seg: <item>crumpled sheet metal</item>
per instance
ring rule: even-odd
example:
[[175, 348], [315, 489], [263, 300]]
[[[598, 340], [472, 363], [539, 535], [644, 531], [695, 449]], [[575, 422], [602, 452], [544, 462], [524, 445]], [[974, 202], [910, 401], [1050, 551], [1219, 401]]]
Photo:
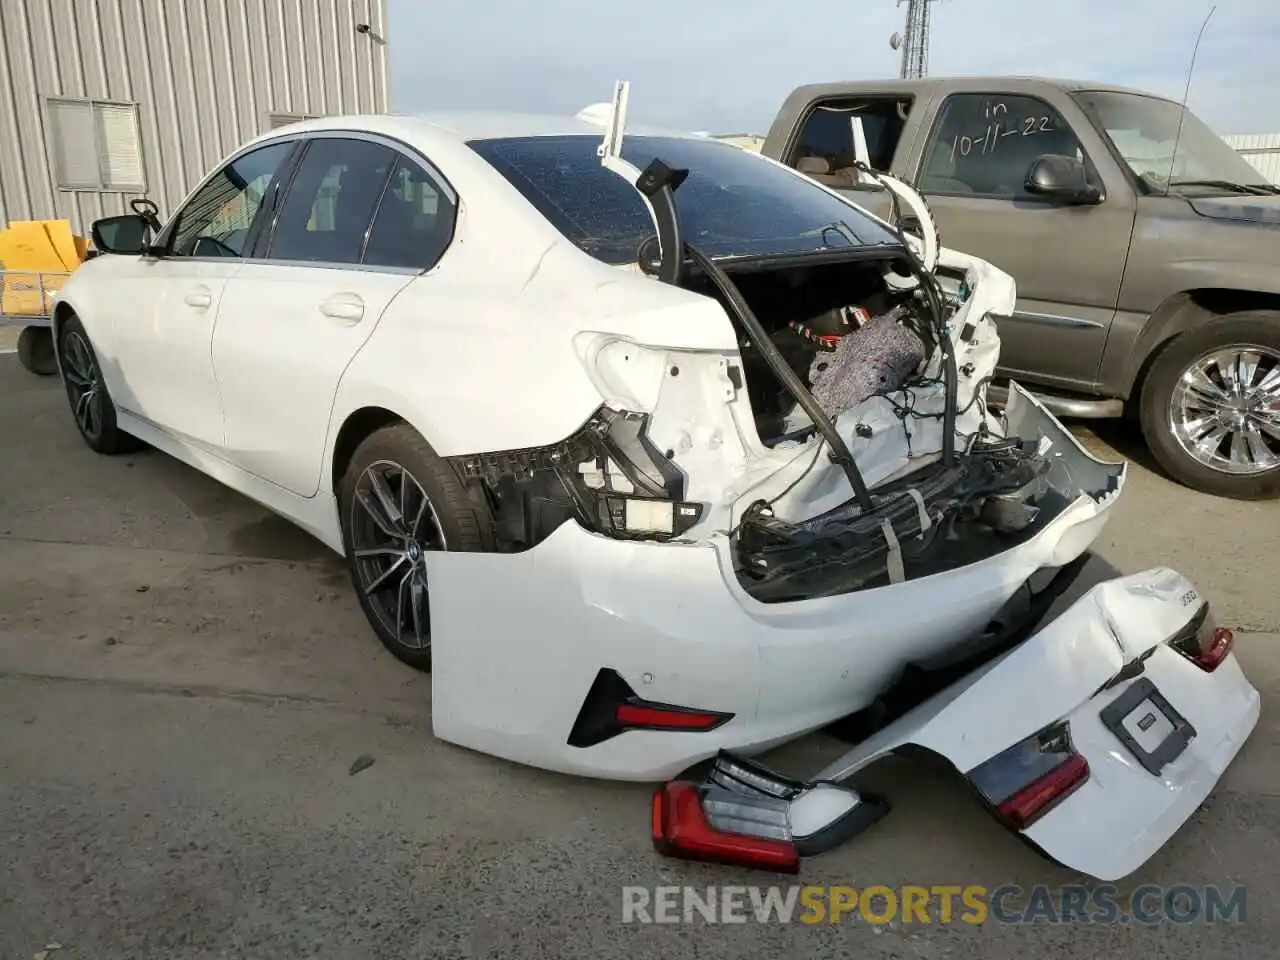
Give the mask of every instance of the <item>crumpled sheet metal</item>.
[[926, 347], [920, 337], [908, 327], [899, 323], [900, 309], [871, 318], [866, 324], [841, 339], [834, 351], [820, 354], [812, 362], [809, 373], [812, 394], [824, 412], [831, 418], [861, 403], [875, 394], [895, 390], [902, 386], [926, 359]]

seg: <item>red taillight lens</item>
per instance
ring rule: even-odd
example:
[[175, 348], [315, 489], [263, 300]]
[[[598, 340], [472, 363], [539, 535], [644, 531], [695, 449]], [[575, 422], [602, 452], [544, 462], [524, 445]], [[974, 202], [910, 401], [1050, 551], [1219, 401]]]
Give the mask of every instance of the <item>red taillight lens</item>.
[[696, 731], [711, 730], [726, 721], [725, 714], [703, 712], [678, 708], [636, 703], [624, 703], [617, 706], [615, 716], [618, 723], [623, 727]]
[[1089, 772], [1087, 760], [1073, 749], [1067, 724], [1059, 723], [1042, 730], [1009, 748], [970, 771], [968, 777], [1002, 818], [1014, 829], [1022, 830], [1034, 823], [1088, 780]]
[[683, 859], [720, 863], [792, 874], [799, 873], [800, 853], [792, 842], [781, 840], [755, 837], [718, 831], [710, 825], [703, 810], [698, 785], [688, 782], [678, 781], [665, 784], [655, 791], [652, 802], [651, 825], [654, 847], [661, 854]]
[[998, 805], [997, 811], [1018, 829], [1024, 829], [1085, 782], [1089, 775], [1089, 767], [1086, 759], [1078, 754], [1070, 756], [1060, 765]]
[[1234, 634], [1230, 629], [1223, 627], [1217, 627], [1212, 630], [1207, 639], [1207, 644], [1203, 646], [1200, 652], [1191, 659], [1206, 672], [1213, 672], [1225, 659], [1232, 649], [1234, 641]]
[[1203, 670], [1210, 673], [1216, 670], [1231, 652], [1234, 642], [1234, 633], [1229, 629], [1217, 625], [1207, 605], [1204, 605], [1189, 625], [1169, 642], [1172, 646]]

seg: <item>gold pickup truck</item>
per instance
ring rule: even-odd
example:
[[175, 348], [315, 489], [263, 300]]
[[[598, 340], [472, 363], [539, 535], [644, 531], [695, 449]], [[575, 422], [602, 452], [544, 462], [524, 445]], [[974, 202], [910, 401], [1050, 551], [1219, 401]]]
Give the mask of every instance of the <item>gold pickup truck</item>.
[[891, 200], [855, 162], [909, 182], [926, 197], [945, 246], [985, 259], [1015, 277], [1018, 297], [1014, 314], [998, 321], [1002, 347], [998, 376], [1029, 386], [1051, 411], [1067, 417], [1134, 417], [1159, 463], [1177, 480], [1201, 491], [1244, 500], [1280, 495], [1280, 191], [1179, 102], [1104, 84], [1021, 77], [973, 77], [817, 84], [798, 88], [785, 100], [760, 151], [883, 216]]

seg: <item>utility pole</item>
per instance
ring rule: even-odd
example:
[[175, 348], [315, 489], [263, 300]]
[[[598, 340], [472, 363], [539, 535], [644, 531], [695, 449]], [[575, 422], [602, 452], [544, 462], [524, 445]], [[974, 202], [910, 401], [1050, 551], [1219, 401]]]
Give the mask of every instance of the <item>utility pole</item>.
[[898, 0], [898, 5], [907, 4], [905, 35], [894, 32], [890, 39], [890, 45], [893, 50], [902, 50], [900, 78], [919, 78], [925, 76], [928, 70], [928, 61], [930, 22], [930, 5], [936, 0]]

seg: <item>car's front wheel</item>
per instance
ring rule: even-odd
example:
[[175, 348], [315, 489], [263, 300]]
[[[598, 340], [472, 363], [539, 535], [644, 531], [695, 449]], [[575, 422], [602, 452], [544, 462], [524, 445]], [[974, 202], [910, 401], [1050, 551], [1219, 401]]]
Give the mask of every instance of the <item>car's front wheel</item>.
[[77, 429], [88, 446], [99, 454], [113, 455], [135, 451], [142, 446], [141, 442], [118, 427], [115, 407], [106, 384], [95, 352], [79, 317], [71, 316], [64, 321], [59, 332], [59, 353], [63, 383]]
[[453, 467], [407, 424], [395, 424], [377, 430], [358, 445], [339, 486], [339, 503], [346, 560], [360, 604], [382, 643], [399, 659], [418, 670], [431, 670], [431, 619], [426, 557], [432, 551], [479, 551], [491, 548], [493, 519], [485, 504], [472, 499]]
[[1157, 460], [1173, 478], [1194, 489], [1219, 496], [1251, 500], [1280, 496], [1280, 313], [1251, 310], [1194, 329], [1174, 339], [1155, 359], [1141, 394], [1140, 411], [1144, 437]]

